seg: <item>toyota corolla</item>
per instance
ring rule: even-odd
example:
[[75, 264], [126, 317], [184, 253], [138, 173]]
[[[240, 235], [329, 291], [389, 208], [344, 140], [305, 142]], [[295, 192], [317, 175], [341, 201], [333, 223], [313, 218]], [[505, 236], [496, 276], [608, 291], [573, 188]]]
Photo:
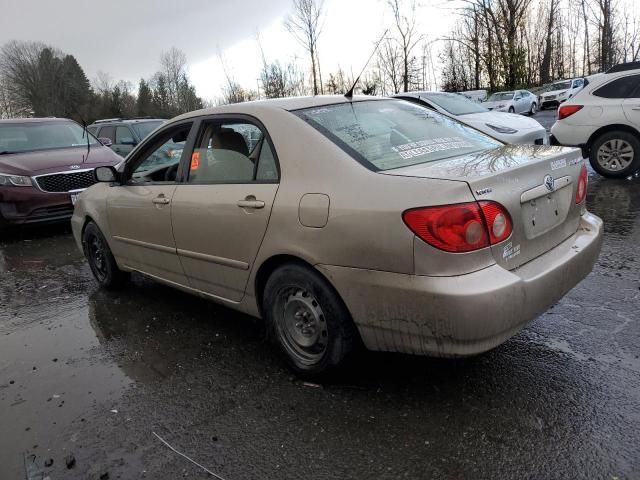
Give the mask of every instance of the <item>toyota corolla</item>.
[[[338, 365], [360, 340], [369, 349], [441, 356], [463, 356], [481, 353], [501, 344], [560, 299], [590, 272], [601, 248], [602, 221], [586, 210], [587, 172], [578, 149], [532, 145], [506, 145], [435, 111], [402, 100], [377, 98], [313, 97], [252, 102], [193, 112], [173, 119], [136, 147], [119, 168], [97, 168], [99, 183], [80, 195], [72, 221], [74, 235], [99, 283], [107, 288], [119, 287], [132, 271], [264, 319], [273, 339], [295, 371], [316, 375]], [[181, 158], [161, 155], [167, 144], [182, 146]]]

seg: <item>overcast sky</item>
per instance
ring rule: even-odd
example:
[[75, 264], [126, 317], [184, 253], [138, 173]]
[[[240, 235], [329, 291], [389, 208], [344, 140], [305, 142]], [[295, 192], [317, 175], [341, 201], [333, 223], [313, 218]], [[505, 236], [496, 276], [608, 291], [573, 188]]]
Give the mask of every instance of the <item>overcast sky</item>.
[[[141, 77], [148, 78], [157, 70], [160, 53], [174, 46], [186, 52], [189, 64], [189, 74], [199, 94], [207, 100], [219, 96], [224, 79], [220, 58], [221, 53], [229, 72], [246, 88], [255, 88], [261, 61], [256, 37], [259, 33], [267, 60], [289, 61], [298, 56], [301, 67], [307, 67], [305, 54], [283, 27], [283, 21], [291, 8], [292, 0], [111, 0], [107, 2], [92, 2], [85, 0], [0, 0], [0, 45], [11, 39], [43, 41], [75, 56], [91, 81], [100, 70], [106, 72], [115, 80], [125, 79], [136, 84]], [[392, 22], [385, 0], [325, 0], [324, 28], [319, 43], [319, 52], [324, 76], [339, 67], [357, 74], [371, 52], [374, 42]], [[445, 0], [423, 0], [417, 15], [420, 28], [431, 40], [445, 34], [453, 24], [454, 16], [450, 8], [444, 8]]]

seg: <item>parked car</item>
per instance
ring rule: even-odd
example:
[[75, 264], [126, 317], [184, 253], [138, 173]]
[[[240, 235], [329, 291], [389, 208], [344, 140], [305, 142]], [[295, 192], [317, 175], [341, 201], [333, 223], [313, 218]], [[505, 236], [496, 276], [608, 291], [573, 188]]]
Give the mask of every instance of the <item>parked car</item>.
[[493, 137], [505, 143], [522, 144], [548, 144], [546, 129], [536, 120], [519, 115], [489, 110], [481, 104], [468, 99], [459, 94], [439, 92], [410, 92], [396, 95], [396, 97], [421, 104], [431, 109], [452, 117]]
[[640, 170], [640, 61], [615, 66], [606, 73], [588, 77], [589, 83], [585, 88], [560, 106], [557, 113], [557, 120], [551, 130], [553, 143], [580, 147], [596, 172], [607, 177], [623, 177]]
[[[587, 171], [578, 149], [504, 144], [441, 114], [404, 100], [373, 97], [318, 96], [242, 103], [193, 112], [171, 120], [137, 146], [119, 167], [98, 168], [95, 175], [101, 182], [80, 195], [72, 221], [74, 235], [98, 282], [105, 288], [120, 287], [132, 271], [264, 319], [273, 338], [294, 370], [306, 374], [319, 374], [341, 363], [360, 338], [368, 349], [445, 356], [474, 355], [499, 345], [558, 300], [590, 272], [601, 248], [602, 221], [585, 210]], [[184, 144], [181, 161], [147, 169], [147, 161], [167, 142]], [[251, 149], [244, 133], [251, 128], [261, 140]]]
[[88, 130], [116, 153], [124, 158], [132, 149], [150, 133], [164, 123], [167, 120], [161, 119], [144, 117], [144, 118], [123, 119], [118, 118], [98, 120], [88, 126]]
[[68, 220], [72, 216], [74, 202], [81, 191], [95, 183], [94, 170], [96, 166], [114, 166], [122, 160], [89, 134], [79, 125], [71, 120], [48, 118], [0, 120], [0, 228], [14, 225]]
[[505, 112], [532, 115], [536, 113], [538, 105], [536, 96], [526, 90], [517, 90], [515, 91], [506, 91], [493, 93], [484, 104], [489, 110], [493, 110], [501, 112]]
[[585, 78], [575, 78], [573, 79], [556, 81], [549, 86], [548, 90], [541, 94], [539, 100], [540, 109], [544, 109], [550, 107], [556, 107], [576, 95], [585, 85]]

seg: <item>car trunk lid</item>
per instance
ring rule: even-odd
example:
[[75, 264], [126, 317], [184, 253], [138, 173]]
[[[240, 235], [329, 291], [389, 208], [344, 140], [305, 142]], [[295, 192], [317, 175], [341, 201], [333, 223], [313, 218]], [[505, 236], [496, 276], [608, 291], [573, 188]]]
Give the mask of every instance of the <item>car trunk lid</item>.
[[499, 203], [507, 209], [513, 221], [513, 233], [504, 241], [491, 247], [494, 260], [506, 269], [513, 269], [539, 256], [556, 246], [577, 231], [582, 207], [575, 204], [575, 194], [581, 168], [584, 163], [579, 150], [560, 147], [550, 147], [530, 145], [508, 145], [500, 148], [473, 154], [381, 172], [390, 175], [410, 176], [466, 182], [476, 200], [491, 200]]

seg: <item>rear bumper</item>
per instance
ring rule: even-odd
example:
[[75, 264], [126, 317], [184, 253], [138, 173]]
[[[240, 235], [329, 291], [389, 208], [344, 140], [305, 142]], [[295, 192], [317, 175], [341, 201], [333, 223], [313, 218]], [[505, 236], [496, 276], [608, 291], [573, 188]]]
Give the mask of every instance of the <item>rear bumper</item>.
[[32, 187], [2, 187], [0, 191], [0, 225], [19, 225], [49, 222], [67, 221], [73, 215], [73, 207], [70, 195], [66, 193], [46, 193]]
[[367, 349], [442, 356], [463, 356], [481, 353], [501, 344], [554, 304], [590, 273], [599, 254], [602, 242], [602, 220], [587, 212], [582, 218], [577, 232], [555, 248], [513, 271], [508, 271], [497, 265], [466, 275], [450, 277], [428, 277], [323, 265], [317, 267], [335, 286], [349, 309]]

